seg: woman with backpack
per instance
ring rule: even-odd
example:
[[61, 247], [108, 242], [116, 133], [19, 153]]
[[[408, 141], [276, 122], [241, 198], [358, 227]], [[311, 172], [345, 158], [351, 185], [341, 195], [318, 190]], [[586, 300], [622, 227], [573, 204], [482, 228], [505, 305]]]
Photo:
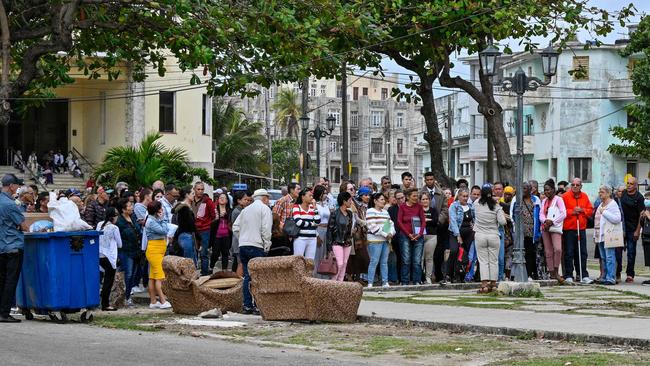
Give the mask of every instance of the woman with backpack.
[[298, 196], [292, 210], [292, 217], [300, 231], [293, 241], [294, 251], [293, 255], [302, 256], [309, 259], [314, 260], [316, 254], [317, 240], [317, 228], [320, 222], [320, 216], [313, 204], [313, 197], [311, 189], [305, 188], [299, 192]]
[[481, 293], [487, 293], [493, 291], [496, 286], [496, 281], [498, 277], [499, 267], [500, 236], [498, 227], [506, 225], [506, 218], [502, 208], [494, 199], [492, 195], [492, 185], [486, 184], [481, 189], [481, 194], [479, 200], [473, 204], [475, 215], [473, 230], [475, 234], [475, 243], [476, 253], [479, 264], [481, 279], [481, 287], [478, 292]]
[[115, 208], [109, 207], [106, 211], [105, 216], [105, 220], [98, 223], [96, 229], [103, 232], [99, 239], [99, 247], [100, 265], [104, 272], [101, 294], [101, 307], [102, 311], [115, 311], [117, 310], [109, 305], [109, 300], [112, 287], [114, 282], [117, 265], [118, 249], [122, 247], [122, 242], [119, 229], [115, 224], [117, 222], [118, 212]]
[[557, 279], [561, 284], [563, 280], [559, 274], [559, 269], [562, 258], [562, 229], [564, 220], [567, 214], [565, 205], [561, 197], [556, 195], [555, 183], [551, 178], [544, 183], [544, 198], [542, 202], [539, 217], [539, 222], [541, 223], [542, 237], [547, 268], [550, 274], [550, 279]]
[[474, 239], [474, 234], [473, 227], [475, 215], [473, 206], [469, 201], [469, 192], [467, 188], [459, 188], [456, 199], [449, 208], [449, 248], [445, 254], [448, 258], [443, 269], [444, 277], [443, 282], [460, 282], [464, 281], [467, 263], [467, 258], [469, 250]]

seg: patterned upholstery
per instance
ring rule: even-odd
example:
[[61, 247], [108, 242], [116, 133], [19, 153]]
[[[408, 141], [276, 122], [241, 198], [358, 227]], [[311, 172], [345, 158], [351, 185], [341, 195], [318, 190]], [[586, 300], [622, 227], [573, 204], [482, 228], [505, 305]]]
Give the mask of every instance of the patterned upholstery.
[[[243, 302], [242, 283], [227, 289], [212, 289], [201, 285], [204, 281], [200, 281], [198, 274], [191, 259], [174, 256], [165, 256], [163, 260], [163, 269], [167, 278], [163, 283], [163, 292], [167, 297], [175, 313], [192, 315], [196, 315], [204, 311], [218, 308], [222, 311], [241, 312]], [[239, 278], [235, 273], [223, 271], [212, 274], [209, 279], [228, 278]]]
[[286, 256], [282, 257], [256, 258], [249, 262], [249, 271], [251, 278], [251, 291], [264, 320], [300, 320], [334, 322], [355, 322], [363, 290], [360, 283], [340, 282], [312, 278], [313, 262], [300, 256]]

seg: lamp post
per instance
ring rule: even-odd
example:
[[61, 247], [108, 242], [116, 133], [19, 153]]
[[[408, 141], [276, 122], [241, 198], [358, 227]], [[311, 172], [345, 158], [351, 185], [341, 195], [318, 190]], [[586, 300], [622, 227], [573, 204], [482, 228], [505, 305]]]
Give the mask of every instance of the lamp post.
[[300, 118], [301, 132], [299, 164], [299, 183], [301, 187], [305, 187], [305, 161], [307, 153], [307, 148], [306, 144], [307, 136], [307, 129], [309, 125], [310, 118], [306, 115], [302, 115]]
[[308, 117], [300, 119], [301, 123], [302, 130], [304, 131], [305, 141], [307, 136], [315, 138], [316, 142], [316, 164], [318, 172], [318, 175], [320, 175], [320, 140], [325, 137], [331, 135], [334, 129], [335, 117], [331, 116], [326, 117], [327, 130], [321, 130], [318, 122], [314, 130], [308, 130], [310, 121]]
[[[515, 237], [512, 268], [511, 272], [516, 282], [527, 282], [527, 273], [525, 265], [524, 244], [524, 239], [521, 216], [523, 197], [523, 180], [524, 158], [523, 133], [523, 96], [526, 91], [535, 91], [541, 86], [549, 84], [552, 76], [556, 74], [559, 53], [550, 46], [541, 52], [543, 73], [545, 77], [543, 81], [536, 77], [527, 76], [520, 66], [514, 76], [504, 78], [502, 83], [503, 91], [511, 91], [517, 94], [517, 108], [516, 131], [517, 144], [516, 175], [516, 205], [513, 217], [517, 218], [515, 225]], [[479, 59], [481, 72], [490, 78], [496, 75], [498, 58], [502, 53], [490, 43], [487, 48], [479, 53]]]

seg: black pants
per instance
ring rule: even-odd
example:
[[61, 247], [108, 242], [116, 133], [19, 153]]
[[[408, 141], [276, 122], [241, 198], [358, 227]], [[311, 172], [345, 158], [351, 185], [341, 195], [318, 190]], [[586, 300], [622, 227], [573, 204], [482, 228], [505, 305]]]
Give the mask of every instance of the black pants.
[[109, 307], [109, 303], [110, 295], [113, 285], [116, 271], [112, 266], [108, 258], [102, 257], [104, 258], [100, 258], [100, 265], [104, 271], [103, 282], [101, 292], [101, 307], [105, 308]]
[[[443, 277], [443, 273], [442, 269], [444, 260], [444, 253], [447, 246], [443, 244], [448, 242], [449, 238], [448, 231], [439, 229], [438, 233], [439, 232], [437, 240], [438, 246], [437, 244], [434, 251], [434, 255], [433, 259], [434, 263], [434, 269], [435, 277], [437, 282], [442, 281]], [[444, 231], [444, 233], [440, 235], [440, 231]]]
[[238, 260], [237, 255], [233, 255], [232, 270], [232, 272], [236, 272], [238, 268]]
[[0, 316], [5, 317], [9, 316], [11, 309], [15, 302], [15, 297], [16, 289], [22, 266], [23, 251], [19, 251], [15, 253], [10, 253], [0, 254]]
[[[458, 260], [459, 250], [462, 247], [467, 255], [468, 255], [471, 244], [471, 241], [465, 241], [464, 237], [462, 245], [458, 241], [457, 237], [452, 234], [448, 235], [449, 240], [449, 244], [448, 249], [450, 250], [448, 259], [443, 265], [442, 271], [444, 275], [449, 277], [452, 282], [464, 282], [464, 275], [460, 277], [461, 264]], [[443, 256], [444, 259], [444, 253]]]
[[401, 283], [401, 267], [402, 263], [401, 256], [401, 251], [399, 243], [399, 241], [397, 238], [397, 233], [392, 239], [390, 244], [392, 247], [395, 254], [396, 259], [396, 263], [397, 273], [398, 283]]
[[217, 238], [212, 248], [212, 252], [210, 262], [210, 267], [213, 268], [218, 258], [221, 256], [222, 270], [227, 270], [229, 261], [230, 250], [231, 246], [231, 237], [229, 236], [227, 237]]
[[537, 266], [536, 262], [537, 254], [537, 247], [534, 242], [532, 237], [524, 237], [525, 260], [526, 264], [526, 268], [528, 276], [536, 281], [538, 279], [537, 272]]

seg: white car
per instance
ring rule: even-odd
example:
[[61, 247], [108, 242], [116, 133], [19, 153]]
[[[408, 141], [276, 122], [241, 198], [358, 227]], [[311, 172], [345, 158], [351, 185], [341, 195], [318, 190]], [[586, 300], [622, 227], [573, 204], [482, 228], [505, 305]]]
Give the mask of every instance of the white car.
[[271, 209], [275, 205], [276, 201], [282, 198], [282, 190], [270, 189], [266, 191], [269, 193], [270, 197], [270, 205]]

